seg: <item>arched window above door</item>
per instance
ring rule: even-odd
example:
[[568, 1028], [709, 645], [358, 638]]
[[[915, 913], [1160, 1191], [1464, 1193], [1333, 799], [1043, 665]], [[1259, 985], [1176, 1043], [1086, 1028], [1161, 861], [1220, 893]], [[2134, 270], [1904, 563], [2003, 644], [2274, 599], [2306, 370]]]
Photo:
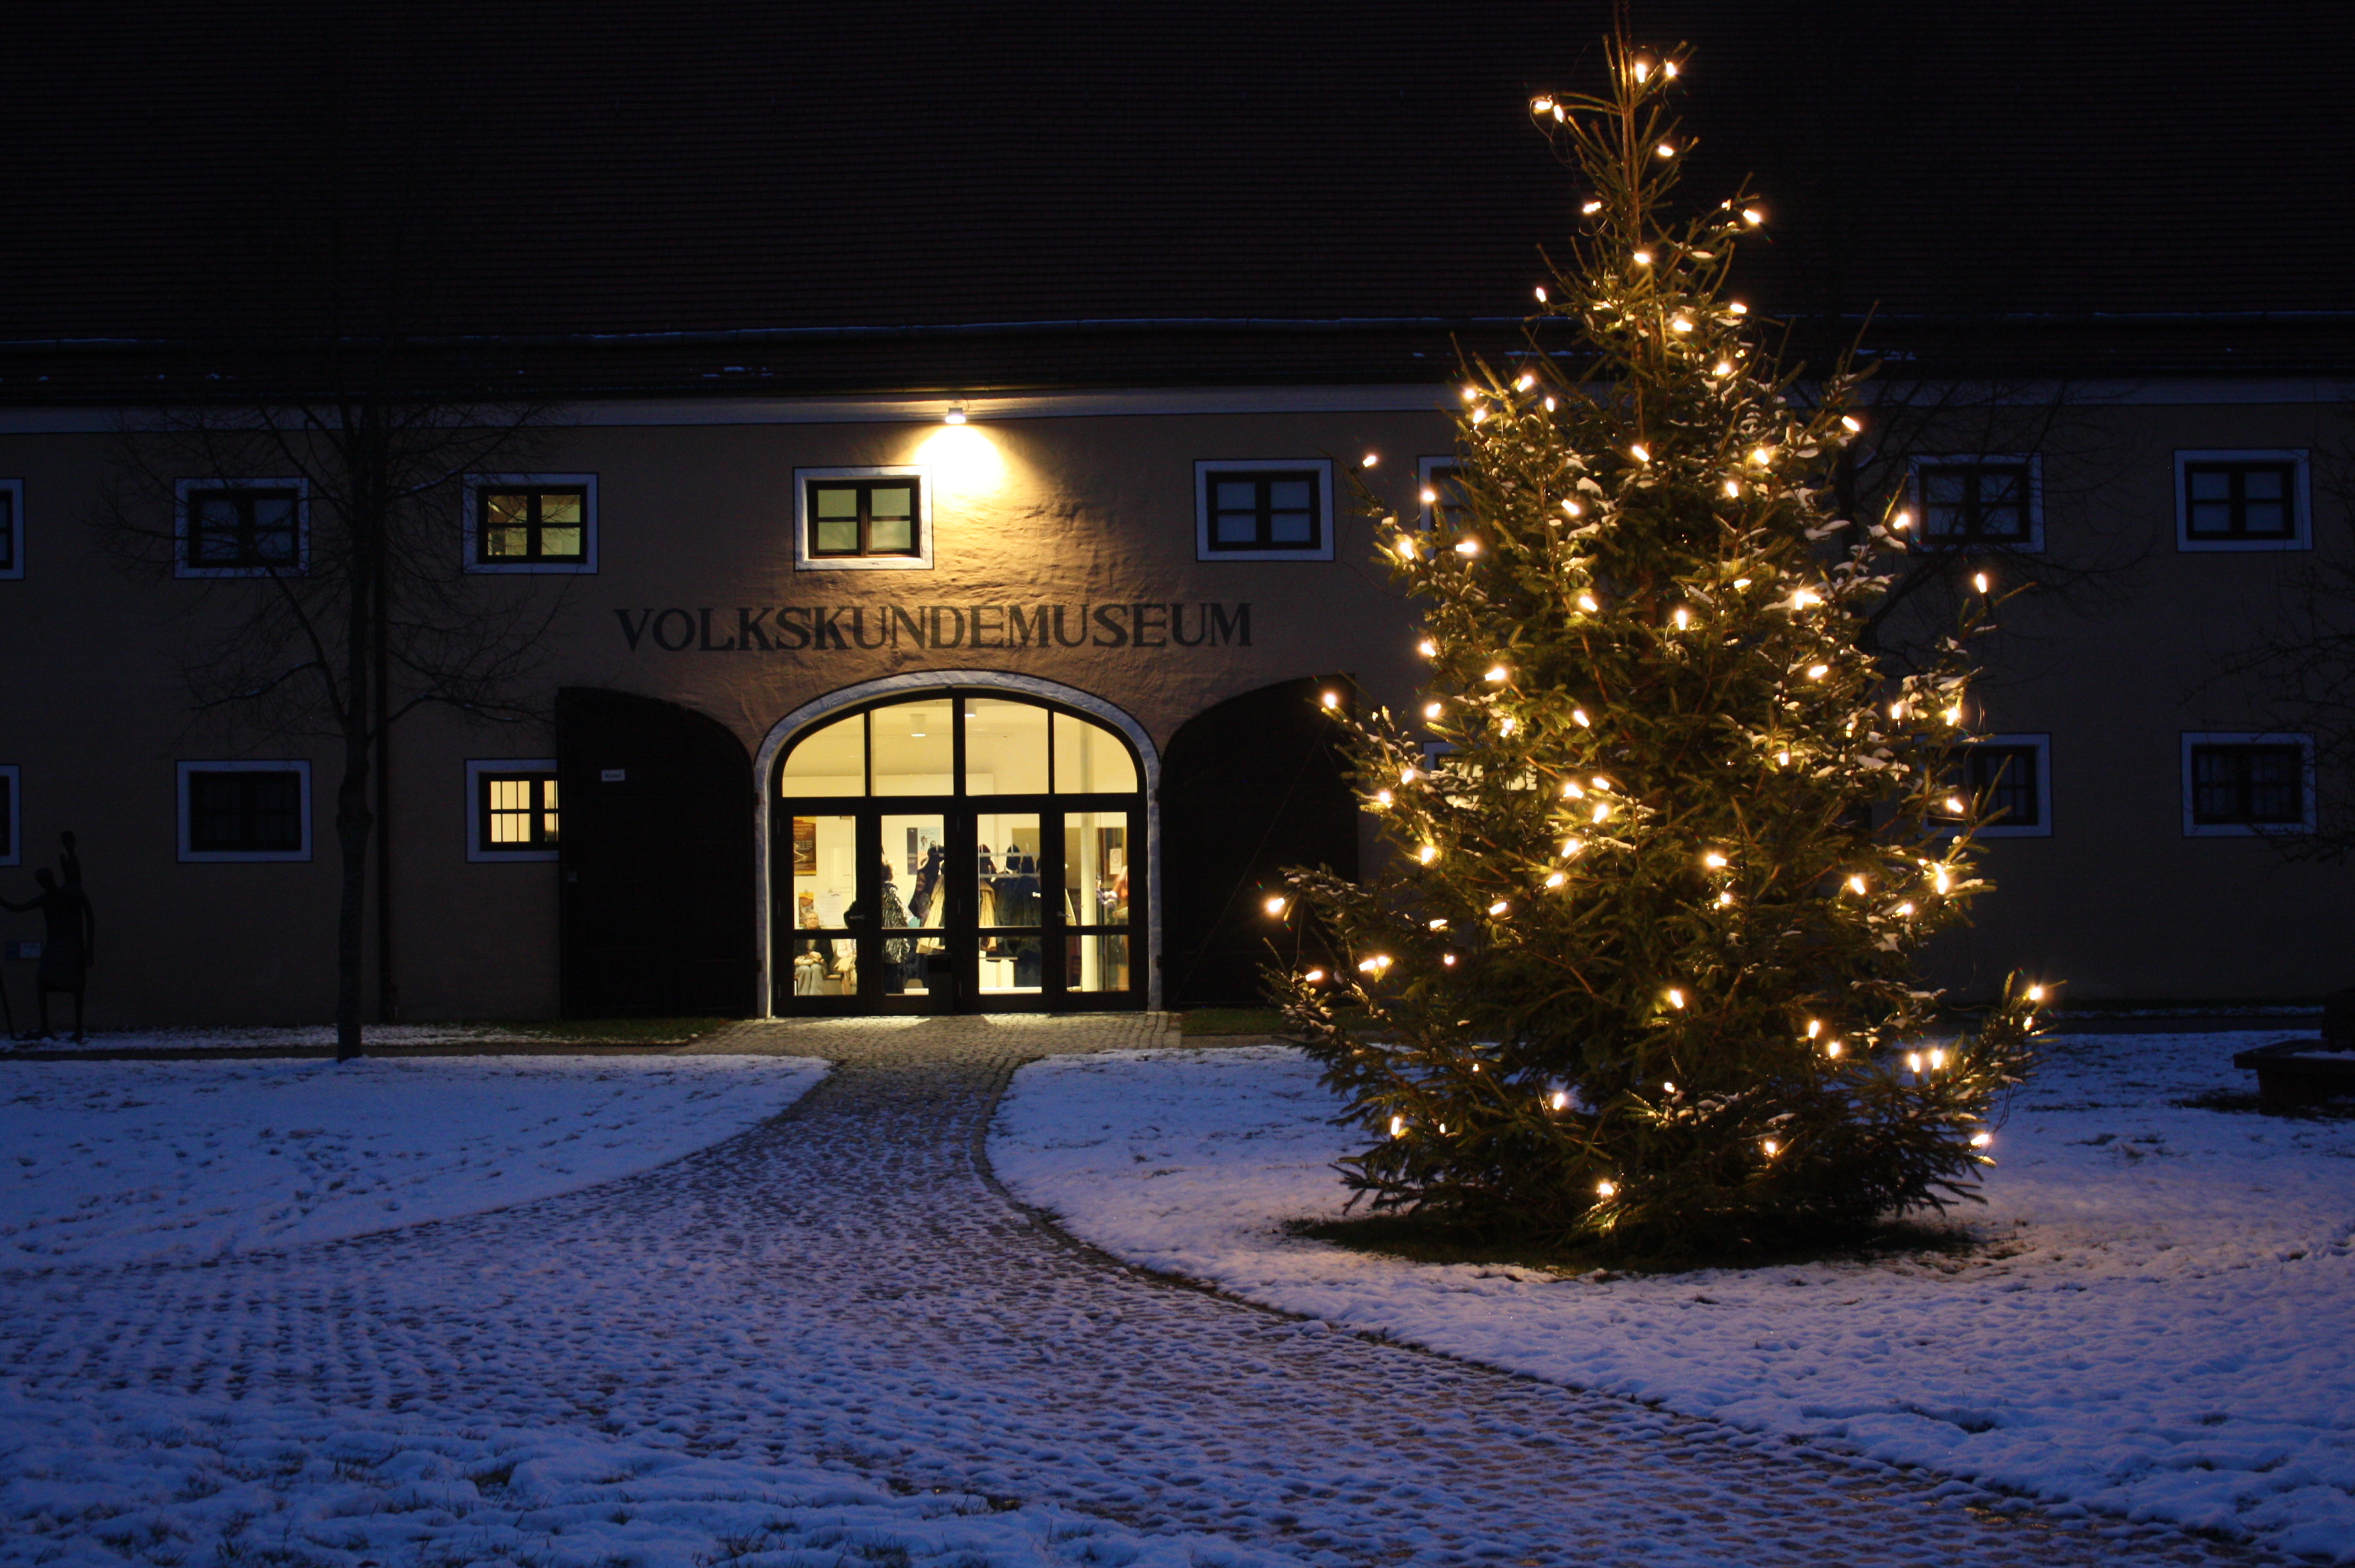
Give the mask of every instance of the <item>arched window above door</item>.
[[875, 705], [821, 725], [799, 737], [787, 752], [779, 773], [781, 795], [793, 797], [946, 796], [1132, 794], [1141, 788], [1135, 758], [1123, 736], [1092, 719], [1033, 701], [975, 693], [939, 693]]

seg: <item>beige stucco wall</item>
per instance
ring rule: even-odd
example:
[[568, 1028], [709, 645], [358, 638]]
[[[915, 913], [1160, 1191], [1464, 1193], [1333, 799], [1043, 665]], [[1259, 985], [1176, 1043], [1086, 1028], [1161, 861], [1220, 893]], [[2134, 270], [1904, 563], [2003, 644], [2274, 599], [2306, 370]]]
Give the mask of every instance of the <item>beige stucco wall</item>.
[[[1984, 986], [2019, 965], [2073, 980], [2079, 997], [2208, 998], [2309, 997], [2355, 982], [2355, 876], [2344, 868], [2291, 863], [2257, 837], [2185, 836], [2181, 749], [2183, 733], [2266, 731], [2266, 693], [2218, 675], [2224, 656], [2248, 646], [2281, 614], [2283, 592], [2324, 553], [2344, 557], [2352, 544], [2345, 496], [2325, 482], [2323, 455], [2347, 440], [2346, 405], [2315, 401], [2183, 403], [2127, 401], [2087, 411], [2080, 458], [2048, 458], [2048, 535], [2059, 549], [2072, 530], [2091, 539], [2083, 554], [2108, 568], [2073, 588], [2036, 591], [2008, 605], [1977, 719], [1987, 731], [2051, 733], [2054, 827], [2051, 837], [1989, 839], [1985, 862], [1997, 886], [1952, 975]], [[2176, 547], [2175, 451], [2305, 448], [2315, 453], [2311, 550], [2183, 551]]]
[[[1347, 499], [1362, 453], [1383, 458], [1365, 477], [1392, 507], [1413, 505], [1414, 458], [1447, 449], [1445, 418], [1409, 408], [1271, 410], [1250, 411], [995, 412], [957, 432], [915, 415], [814, 421], [790, 412], [702, 410], [588, 417], [549, 435], [543, 470], [598, 475], [600, 565], [595, 575], [539, 580], [529, 592], [561, 597], [530, 688], [543, 702], [559, 684], [609, 687], [657, 696], [718, 717], [755, 753], [781, 716], [837, 688], [921, 669], [1004, 671], [1056, 680], [1114, 703], [1163, 744], [1184, 720], [1226, 697], [1304, 674], [1351, 671], [1391, 701], [1412, 688], [1411, 613], [1369, 561], [1369, 526]], [[1987, 731], [2051, 732], [2055, 833], [1989, 843], [1987, 862], [1998, 884], [1976, 931], [1941, 955], [1951, 978], [1981, 984], [2015, 964], [2078, 982], [2078, 995], [2194, 998], [2311, 995], [2354, 978], [2345, 871], [2286, 864], [2254, 839], [2187, 838], [2181, 829], [2180, 732], [2263, 729], [2249, 695], [2208, 678], [2305, 554], [2184, 554], [2174, 549], [2173, 449], [2328, 445], [2336, 407], [2289, 400], [2275, 403], [2117, 401], [2080, 411], [2086, 456], [2049, 455], [2047, 535], [2098, 538], [2104, 568], [2081, 589], [2016, 600], [1977, 719]], [[88, 517], [107, 468], [108, 437], [72, 432], [0, 434], [0, 475], [27, 480], [27, 578], [0, 585], [0, 762], [23, 767], [24, 867], [0, 869], [0, 892], [23, 898], [61, 826], [80, 829], [101, 927], [91, 1002], [104, 1024], [321, 1019], [332, 1000], [334, 753], [323, 741], [218, 735], [189, 709], [179, 662], [223, 596], [200, 584], [132, 577], [100, 553]], [[465, 760], [552, 756], [545, 725], [484, 726], [433, 712], [405, 723], [395, 753], [396, 928], [404, 1009], [419, 1018], [547, 1015], [555, 1008], [555, 866], [468, 861]], [[1088, 606], [1250, 604], [1250, 645], [1114, 646], [1098, 621], [1086, 646], [914, 647], [704, 647], [735, 641], [751, 615], [773, 645], [783, 607], [857, 607], [870, 638], [891, 607]], [[791, 539], [794, 469], [915, 463], [932, 470], [936, 542], [928, 571], [795, 571]], [[1318, 458], [1335, 462], [1339, 542], [1332, 562], [1199, 562], [1195, 558], [1195, 461]], [[184, 865], [176, 861], [176, 761], [242, 755], [313, 761], [314, 859], [303, 864]], [[2334, 547], [2348, 534], [2339, 498], [2317, 485], [2315, 534]], [[666, 650], [646, 617], [676, 607], [695, 624], [688, 646]], [[29, 965], [7, 966], [20, 1022], [29, 1005]], [[0, 935], [37, 935], [30, 917], [3, 916]]]

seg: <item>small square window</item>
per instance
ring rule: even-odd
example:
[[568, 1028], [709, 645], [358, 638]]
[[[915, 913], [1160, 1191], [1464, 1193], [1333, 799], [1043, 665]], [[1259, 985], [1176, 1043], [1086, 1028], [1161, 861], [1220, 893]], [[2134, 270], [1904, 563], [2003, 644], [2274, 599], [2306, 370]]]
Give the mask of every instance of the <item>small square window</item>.
[[181, 763], [179, 767], [180, 859], [185, 862], [298, 861], [311, 859], [310, 763], [304, 762]]
[[2304, 734], [2188, 734], [2183, 737], [2184, 813], [2186, 836], [2229, 836], [2310, 832], [2315, 828], [2313, 739]]
[[932, 524], [928, 475], [922, 469], [873, 467], [796, 470], [795, 560], [799, 570], [929, 569], [932, 564]]
[[478, 861], [557, 859], [560, 837], [559, 795], [555, 762], [549, 760], [502, 761], [483, 760], [467, 763], [470, 799], [468, 859]]
[[1418, 460], [1420, 520], [1423, 528], [1453, 532], [1465, 526], [1468, 514], [1460, 463], [1455, 457], [1424, 457]]
[[464, 486], [465, 570], [477, 572], [590, 574], [597, 570], [597, 476], [592, 475], [470, 475]]
[[0, 867], [13, 867], [21, 864], [20, 769], [15, 765], [0, 765]]
[[1987, 814], [1987, 824], [1977, 830], [1979, 837], [2047, 837], [2051, 835], [2051, 809], [2049, 768], [2049, 736], [2041, 734], [1989, 735], [1961, 750], [1959, 786], [1973, 798], [1983, 801]]
[[2309, 549], [2306, 453], [2291, 450], [2258, 451], [2177, 451], [2178, 548], [2187, 551]]
[[307, 485], [302, 480], [204, 481], [184, 480], [177, 484], [176, 572], [183, 577], [301, 575], [307, 567]]
[[1328, 560], [1333, 558], [1330, 464], [1314, 460], [1304, 462], [1203, 462], [1196, 464], [1198, 496], [1198, 560]]
[[24, 481], [16, 479], [0, 479], [0, 580], [20, 579], [24, 576], [23, 513]]
[[1921, 518], [1922, 539], [1934, 545], [1957, 548], [1984, 543], [2035, 552], [2042, 548], [2040, 464], [2032, 454], [1987, 457], [1926, 457], [1915, 460], [1912, 472], [1913, 496]]

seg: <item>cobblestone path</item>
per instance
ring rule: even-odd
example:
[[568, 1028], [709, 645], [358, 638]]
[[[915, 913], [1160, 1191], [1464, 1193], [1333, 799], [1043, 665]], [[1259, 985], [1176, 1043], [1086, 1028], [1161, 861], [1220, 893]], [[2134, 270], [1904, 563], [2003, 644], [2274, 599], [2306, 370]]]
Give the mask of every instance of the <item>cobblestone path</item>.
[[824, 1022], [743, 1027], [720, 1048], [834, 1058], [838, 1071], [782, 1118], [658, 1171], [556, 1200], [351, 1242], [212, 1264], [17, 1275], [5, 1280], [0, 1358], [30, 1393], [69, 1398], [78, 1388], [143, 1388], [512, 1424], [570, 1424], [740, 1459], [815, 1455], [914, 1488], [942, 1487], [1096, 1513], [1144, 1531], [1202, 1531], [1313, 1563], [2108, 1564], [2264, 1563], [2274, 1559], [2152, 1529], [2073, 1525], [1975, 1507], [1966, 1488], [1860, 1470], [1725, 1429], [1296, 1322], [1118, 1266], [1040, 1225], [995, 1187], [980, 1152], [990, 1105], [1018, 1062], [1048, 1053], [1164, 1042], [1157, 1019]]

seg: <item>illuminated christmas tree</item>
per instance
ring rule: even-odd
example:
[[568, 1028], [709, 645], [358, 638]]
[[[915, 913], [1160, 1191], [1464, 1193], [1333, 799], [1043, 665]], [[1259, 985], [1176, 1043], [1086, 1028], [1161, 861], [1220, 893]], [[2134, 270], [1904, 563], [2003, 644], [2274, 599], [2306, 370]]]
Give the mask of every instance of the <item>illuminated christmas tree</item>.
[[1990, 1102], [2023, 1072], [2040, 989], [2013, 980], [1968, 1037], [1933, 1043], [1939, 998], [1915, 980], [1915, 952], [1977, 892], [1970, 840], [1987, 804], [1953, 787], [1953, 749], [1966, 739], [1967, 641], [1986, 627], [1997, 589], [1981, 578], [1932, 665], [1897, 675], [1863, 650], [1863, 629], [1912, 527], [1894, 504], [1873, 520], [1832, 516], [1825, 475], [1859, 427], [1844, 372], [1822, 379], [1801, 408], [1725, 283], [1737, 241], [1764, 219], [1742, 197], [1689, 221], [1666, 215], [1684, 145], [1664, 106], [1682, 61], [1614, 48], [1607, 98], [1538, 98], [1532, 108], [1583, 176], [1585, 233], [1540, 306], [1582, 339], [1575, 379], [1548, 353], [1505, 371], [1474, 361], [1462, 386], [1456, 493], [1429, 529], [1387, 517], [1379, 531], [1391, 570], [1423, 603], [1426, 686], [1412, 713], [1335, 711], [1350, 731], [1361, 797], [1393, 852], [1391, 871], [1363, 885], [1302, 871], [1270, 912], [1298, 923], [1303, 957], [1275, 977], [1281, 1001], [1369, 1142], [1343, 1163], [1348, 1181], [1374, 1202], [1528, 1233], [1645, 1245], [1850, 1225], [1969, 1194], [1987, 1154]]

